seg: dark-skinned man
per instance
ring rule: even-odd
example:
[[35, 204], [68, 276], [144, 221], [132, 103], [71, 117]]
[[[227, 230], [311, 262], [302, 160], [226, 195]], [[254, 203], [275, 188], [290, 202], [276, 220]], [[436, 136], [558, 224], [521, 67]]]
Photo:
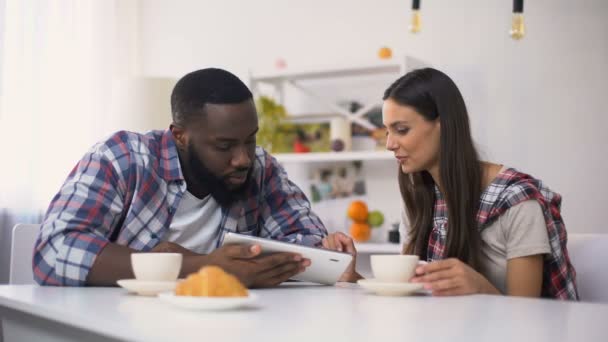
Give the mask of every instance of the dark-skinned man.
[[[342, 233], [328, 235], [321, 221], [310, 209], [310, 204], [301, 190], [290, 181], [281, 166], [264, 150], [256, 145], [258, 118], [251, 92], [236, 76], [224, 70], [211, 68], [191, 72], [178, 81], [171, 95], [172, 123], [167, 131], [153, 131], [143, 134], [122, 131], [95, 145], [77, 164], [51, 203], [43, 221], [34, 252], [33, 272], [35, 280], [41, 285], [75, 286], [113, 286], [118, 279], [133, 278], [129, 255], [134, 252], [177, 252], [183, 254], [181, 278], [205, 265], [217, 265], [236, 276], [248, 287], [275, 286], [304, 270], [311, 262], [296, 254], [282, 253], [262, 256], [260, 246], [220, 246], [224, 233], [230, 231], [311, 246], [321, 246], [356, 254], [352, 240]], [[360, 277], [354, 272], [354, 261], [340, 280], [353, 281]]]

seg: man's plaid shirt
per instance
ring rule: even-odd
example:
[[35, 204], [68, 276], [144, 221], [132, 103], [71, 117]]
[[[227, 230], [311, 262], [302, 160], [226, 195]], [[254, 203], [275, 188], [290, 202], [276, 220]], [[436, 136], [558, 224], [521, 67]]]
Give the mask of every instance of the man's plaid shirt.
[[[529, 200], [536, 200], [541, 206], [545, 220], [552, 253], [544, 258], [543, 273], [542, 296], [563, 299], [578, 299], [578, 295], [575, 280], [576, 273], [569, 259], [567, 248], [567, 235], [564, 223], [560, 215], [561, 196], [548, 188], [539, 180], [512, 168], [508, 168], [500, 173], [482, 194], [477, 219], [479, 230], [483, 230], [497, 220], [508, 209], [522, 202]], [[436, 198], [434, 212], [434, 225], [430, 235], [427, 253], [428, 261], [443, 259], [447, 238], [448, 220], [445, 199], [437, 187], [435, 192]]]
[[[109, 241], [141, 251], [148, 251], [158, 244], [168, 230], [180, 200], [187, 187], [181, 170], [176, 147], [170, 131], [153, 131], [143, 134], [122, 131], [95, 145], [77, 164], [51, 203], [42, 224], [33, 257], [33, 271], [35, 280], [42, 285], [83, 286], [89, 272], [97, 257]], [[300, 189], [290, 181], [282, 167], [263, 148], [257, 147], [252, 179], [245, 198], [222, 210], [220, 244], [226, 231], [230, 231], [306, 245], [318, 245], [327, 232], [319, 218], [311, 212], [310, 204]]]

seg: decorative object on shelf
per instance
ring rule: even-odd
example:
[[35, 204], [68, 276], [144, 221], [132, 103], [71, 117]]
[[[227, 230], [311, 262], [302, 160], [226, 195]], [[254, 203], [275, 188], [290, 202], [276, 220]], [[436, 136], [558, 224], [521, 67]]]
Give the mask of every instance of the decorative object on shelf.
[[268, 151], [272, 153], [285, 153], [326, 152], [330, 150], [329, 135], [329, 124], [325, 123], [291, 123], [287, 122], [288, 115], [284, 107], [269, 97], [261, 96], [256, 100], [259, 122], [259, 130], [257, 134], [257, 144], [263, 147]]
[[[377, 150], [385, 150], [385, 137], [386, 139], [382, 118], [382, 108], [380, 104], [374, 105], [369, 105], [365, 107], [357, 101], [350, 101], [348, 105], [352, 115], [358, 115], [370, 123], [374, 128], [365, 127], [355, 123], [351, 123], [352, 141], [351, 150], [355, 151], [362, 150], [366, 151]], [[383, 134], [385, 136], [377, 136]]]
[[420, 0], [412, 0], [412, 11], [411, 22], [409, 27], [409, 31], [412, 33], [416, 33], [420, 32], [421, 28], [420, 4]]
[[509, 33], [512, 39], [517, 40], [522, 39], [525, 35], [525, 27], [523, 13], [523, 0], [513, 0], [513, 9], [511, 27]]
[[340, 163], [329, 167], [327, 166], [313, 169], [311, 173], [312, 175], [311, 179], [309, 180], [313, 203], [330, 200], [345, 199], [352, 197], [366, 195], [366, 188], [365, 179], [361, 172], [362, 163], [356, 161], [349, 163]]
[[382, 118], [382, 104], [380, 103], [372, 107], [368, 107], [367, 111], [363, 114], [363, 118], [364, 117], [377, 128], [380, 128], [384, 126]]
[[276, 102], [268, 96], [260, 96], [256, 101], [256, 105], [258, 114], [259, 126], [259, 130], [256, 136], [257, 144], [263, 147], [270, 152], [274, 152], [277, 146], [279, 135], [276, 133], [282, 121], [288, 116], [284, 106]]
[[347, 213], [349, 218], [356, 222], [364, 222], [366, 223], [369, 213], [366, 203], [360, 200], [351, 202], [348, 208]]
[[[360, 117], [373, 125], [372, 127], [377, 127], [382, 126], [382, 119], [380, 119], [380, 124], [372, 122], [368, 116], [368, 112], [373, 109], [368, 107], [366, 112], [362, 112], [363, 105], [359, 102], [355, 100], [351, 100], [342, 105], [347, 107], [350, 112], [354, 116], [357, 112]], [[351, 125], [351, 136], [356, 137], [365, 136], [369, 136], [371, 131], [375, 128], [373, 128], [362, 126], [354, 121]]]
[[279, 125], [275, 134], [273, 149], [272, 153], [291, 153], [326, 152], [330, 151], [329, 128], [329, 124], [325, 123], [284, 123]]
[[349, 232], [351, 236], [355, 242], [364, 242], [369, 240], [371, 236], [371, 229], [370, 227], [367, 223], [363, 222], [353, 222], [350, 228]]
[[392, 51], [389, 47], [383, 46], [385, 47], [381, 47], [378, 52], [378, 57], [383, 60], [392, 58]]
[[384, 222], [384, 215], [378, 210], [369, 211], [366, 202], [359, 200], [351, 202], [347, 210], [347, 215], [353, 222], [350, 227], [349, 233], [356, 242], [363, 242], [367, 241], [371, 238], [372, 228], [380, 227]]
[[298, 129], [296, 135], [297, 133], [297, 135], [293, 144], [293, 151], [296, 153], [307, 153], [311, 151], [310, 147], [308, 147], [305, 143], [305, 136], [304, 132], [300, 129]]
[[391, 243], [400, 243], [399, 223], [394, 223], [393, 225], [393, 229], [391, 229], [388, 233], [388, 241]]
[[342, 149], [333, 151], [350, 151], [352, 146], [352, 130], [350, 121], [343, 117], [333, 117], [330, 122], [330, 139], [332, 142], [339, 139], [342, 143]]
[[371, 135], [372, 139], [374, 139], [376, 143], [376, 150], [386, 151], [387, 134], [387, 130], [384, 126], [383, 128], [379, 128], [373, 131], [372, 131]]
[[282, 70], [286, 68], [287, 67], [287, 63], [286, 63], [285, 59], [281, 58], [277, 58], [275, 61], [275, 68], [279, 70]]
[[367, 221], [370, 226], [374, 228], [377, 228], [381, 226], [384, 222], [384, 216], [381, 211], [377, 210], [374, 210], [369, 213]]
[[345, 146], [344, 141], [341, 139], [333, 139], [330, 146], [331, 150], [335, 152], [340, 152], [344, 150]]

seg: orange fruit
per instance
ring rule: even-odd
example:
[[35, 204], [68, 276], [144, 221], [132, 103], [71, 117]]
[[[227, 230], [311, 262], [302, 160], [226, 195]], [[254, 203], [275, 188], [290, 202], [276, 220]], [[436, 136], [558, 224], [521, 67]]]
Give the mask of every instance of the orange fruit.
[[357, 222], [366, 222], [368, 217], [368, 209], [366, 204], [362, 201], [353, 201], [349, 206], [347, 212], [348, 217], [354, 221]]
[[355, 222], [351, 225], [350, 230], [350, 234], [355, 241], [358, 242], [364, 242], [370, 239], [371, 234], [371, 230], [370, 226], [366, 223], [361, 223]]
[[378, 57], [381, 59], [390, 59], [392, 56], [392, 51], [390, 48], [386, 47], [383, 47], [379, 49], [378, 53]]

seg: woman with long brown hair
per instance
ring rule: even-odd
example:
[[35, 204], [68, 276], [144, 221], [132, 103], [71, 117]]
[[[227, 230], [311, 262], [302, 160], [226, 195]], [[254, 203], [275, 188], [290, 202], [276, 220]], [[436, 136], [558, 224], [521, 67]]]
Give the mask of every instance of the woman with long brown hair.
[[399, 185], [404, 204], [401, 228], [404, 254], [415, 254], [428, 263], [417, 268], [413, 282], [420, 282], [435, 295], [455, 295], [481, 293], [572, 299], [578, 298], [575, 282], [575, 272], [569, 260], [566, 245], [566, 231], [560, 213], [561, 196], [547, 188], [541, 181], [526, 174], [499, 164], [480, 161], [471, 136], [467, 111], [463, 98], [454, 82], [445, 74], [431, 67], [410, 72], [397, 80], [384, 92], [383, 120], [387, 130], [387, 149], [393, 152], [399, 163]]

